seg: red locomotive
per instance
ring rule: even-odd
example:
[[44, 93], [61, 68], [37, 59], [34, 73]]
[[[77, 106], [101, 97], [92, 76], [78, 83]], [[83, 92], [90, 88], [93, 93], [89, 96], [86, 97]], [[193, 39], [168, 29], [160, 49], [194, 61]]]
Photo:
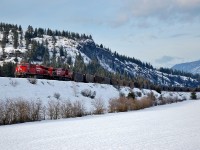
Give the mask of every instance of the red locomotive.
[[15, 76], [18, 77], [34, 77], [38, 78], [53, 79], [67, 80], [71, 80], [72, 78], [72, 74], [69, 70], [61, 68], [46, 67], [41, 65], [36, 64], [22, 63], [17, 65], [15, 71]]

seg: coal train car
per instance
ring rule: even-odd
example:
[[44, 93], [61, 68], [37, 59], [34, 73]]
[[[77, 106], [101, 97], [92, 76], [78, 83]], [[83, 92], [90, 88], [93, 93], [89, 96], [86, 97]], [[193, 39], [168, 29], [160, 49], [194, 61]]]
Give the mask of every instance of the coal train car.
[[111, 84], [111, 82], [110, 78], [106, 77], [104, 77], [103, 85], [104, 84]]
[[111, 84], [114, 85], [118, 85], [118, 80], [113, 78], [111, 78]]
[[85, 82], [88, 83], [94, 83], [94, 76], [89, 74], [85, 74], [84, 77], [85, 75]]
[[107, 77], [103, 77], [96, 75], [94, 77], [94, 81], [95, 83], [106, 84], [111, 84], [110, 80], [111, 79]]
[[94, 82], [97, 83], [103, 83], [104, 79], [103, 77], [96, 75], [94, 77]]
[[82, 73], [74, 72], [73, 71], [73, 75], [72, 80], [76, 82], [84, 82], [84, 75]]

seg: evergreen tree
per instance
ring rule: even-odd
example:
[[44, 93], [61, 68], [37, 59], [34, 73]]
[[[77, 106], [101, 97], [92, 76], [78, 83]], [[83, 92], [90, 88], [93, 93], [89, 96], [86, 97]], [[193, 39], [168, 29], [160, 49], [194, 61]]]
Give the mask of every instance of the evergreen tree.
[[15, 29], [14, 34], [14, 39], [13, 46], [16, 50], [18, 46], [19, 46], [18, 39], [18, 33]]
[[37, 54], [36, 56], [37, 52], [36, 54], [37, 44], [37, 42], [36, 41], [32, 41], [29, 46], [29, 48], [27, 52], [27, 56], [28, 62], [32, 62], [32, 61], [36, 60]]
[[52, 29], [51, 31], [48, 27], [47, 31], [47, 35], [52, 36], [53, 34]]
[[70, 56], [68, 57], [67, 58], [67, 64], [71, 66], [72, 64], [72, 57]]
[[61, 68], [63, 66], [62, 62], [61, 57], [58, 57], [57, 60], [56, 64], [56, 68]]
[[73, 71], [78, 72], [85, 73], [86, 68], [83, 58], [80, 53], [76, 56], [76, 57], [74, 65]]
[[196, 92], [194, 91], [192, 92], [190, 97], [192, 98], [190, 99], [196, 100], [197, 99]]
[[33, 37], [38, 37], [38, 31], [36, 27], [33, 34]]
[[28, 47], [31, 42], [31, 38], [35, 37], [33, 36], [34, 32], [33, 27], [29, 25], [27, 31], [25, 33], [26, 47], [27, 49]]
[[56, 37], [53, 35], [52, 38], [53, 45], [55, 48], [55, 45], [57, 41]]
[[[104, 45], [100, 44], [100, 48], [103, 48], [103, 46]], [[116, 55], [116, 52], [115, 53]]]
[[16, 65], [14, 63], [8, 62], [9, 63], [4, 63], [1, 69], [2, 75], [2, 76], [9, 77], [14, 77], [14, 74]]
[[53, 54], [51, 60], [51, 66], [56, 67], [56, 52], [57, 54], [55, 47], [53, 50]]
[[2, 58], [5, 58], [6, 57], [5, 53], [6, 41], [7, 37], [6, 32], [3, 32], [3, 37], [1, 42], [2, 52], [3, 53]]
[[64, 56], [64, 51], [62, 45], [59, 50], [60, 52], [60, 56]]
[[18, 59], [16, 55], [14, 60], [16, 64], [17, 62], [18, 64]]
[[22, 28], [20, 24], [18, 29], [20, 33], [21, 31], [22, 33]]
[[38, 28], [38, 37], [42, 38], [44, 33], [44, 29], [40, 28]]
[[43, 59], [43, 64], [46, 66], [50, 65], [49, 64], [50, 59], [49, 52], [47, 48], [45, 48], [45, 51]]
[[7, 37], [6, 32], [3, 32], [3, 37], [1, 42], [1, 46], [3, 50], [4, 49], [6, 45]]

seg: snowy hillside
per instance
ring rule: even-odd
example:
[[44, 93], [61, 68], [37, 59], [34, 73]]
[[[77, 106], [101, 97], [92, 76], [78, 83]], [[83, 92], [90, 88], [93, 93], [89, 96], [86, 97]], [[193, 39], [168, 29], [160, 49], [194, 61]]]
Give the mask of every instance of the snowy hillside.
[[[164, 98], [182, 100], [190, 99], [190, 92], [165, 92], [163, 91], [161, 95], [155, 91], [144, 89], [139, 89], [137, 88], [131, 89], [128, 87], [124, 87], [116, 88], [111, 85], [92, 83], [81, 83], [70, 81], [66, 81], [46, 80], [38, 79], [36, 84], [31, 84], [27, 79], [23, 78], [8, 78], [0, 77], [0, 100], [14, 99], [18, 99], [20, 98], [31, 101], [41, 100], [45, 106], [51, 100], [56, 99], [55, 94], [59, 94], [59, 99], [64, 100], [77, 101], [81, 101], [85, 107], [88, 112], [92, 112], [93, 109], [92, 102], [95, 99], [99, 99], [103, 100], [106, 108], [108, 108], [108, 103], [110, 99], [117, 98], [121, 95], [127, 96], [129, 92], [134, 92], [138, 100], [146, 96], [150, 93], [153, 92], [159, 104], [159, 99], [160, 97]], [[83, 92], [88, 92], [93, 94], [94, 98], [84, 96]], [[200, 98], [200, 93], [197, 93], [197, 97]]]
[[132, 112], [110, 114], [89, 116], [82, 118], [65, 119], [53, 121], [46, 121], [6, 126], [0, 126], [0, 145], [2, 150], [9, 150], [13, 149], [18, 150], [59, 150], [65, 150], [67, 149], [76, 150], [80, 149], [89, 150], [95, 149], [96, 150], [115, 149], [138, 150], [150, 149], [177, 150], [196, 150], [200, 149], [200, 145], [199, 141], [200, 137], [200, 118], [198, 114], [200, 114], [200, 108], [199, 110], [200, 101], [185, 101], [185, 102], [149, 108], [144, 110]]
[[191, 73], [196, 74], [200, 74], [200, 59], [199, 61], [189, 62], [188, 63], [176, 64], [176, 65], [171, 68], [174, 69], [182, 71]]
[[[84, 105], [88, 111], [92, 111], [92, 108], [91, 103], [93, 99], [86, 97], [81, 94], [82, 91], [88, 91], [95, 92], [95, 98], [100, 98], [105, 101], [107, 107], [108, 103], [108, 100], [111, 98], [119, 97], [119, 91], [117, 89], [110, 85], [106, 85], [90, 83], [79, 83], [71, 81], [66, 81], [46, 80], [42, 80], [38, 79], [36, 84], [31, 84], [27, 79], [7, 78], [0, 78], [0, 94], [1, 92], [0, 99], [3, 99], [1, 100], [10, 99], [23, 98], [27, 100], [35, 100], [39, 99], [43, 101], [44, 104], [46, 104], [52, 99], [56, 99], [53, 94], [57, 93], [60, 95], [60, 99], [65, 100], [75, 101], [79, 101], [83, 102]], [[127, 94], [129, 92], [127, 88], [122, 88], [123, 92]]]
[[[59, 55], [60, 57], [60, 47], [63, 47], [65, 53], [67, 53], [67, 56], [72, 58], [72, 62], [74, 63], [75, 61], [75, 57], [80, 53], [83, 58], [84, 58], [84, 62], [87, 64], [90, 60], [89, 58], [78, 50], [77, 47], [79, 44], [79, 42], [83, 43], [88, 41], [89, 40], [83, 41], [77, 41], [63, 37], [56, 36], [54, 40], [56, 40], [56, 43], [54, 43], [53, 38], [52, 36], [45, 35], [41, 38], [37, 37], [32, 39], [33, 40], [40, 43], [41, 44], [46, 42], [48, 43], [46, 46], [48, 49], [50, 53], [50, 56], [54, 55], [53, 54], [53, 50], [55, 49], [58, 57]], [[24, 38], [21, 42], [19, 41], [21, 43], [16, 50], [13, 46], [13, 39], [12, 32], [10, 32], [8, 37], [8, 41], [9, 41], [6, 45], [5, 50], [5, 54], [6, 52], [7, 56], [4, 61], [0, 61], [0, 65], [2, 65], [3, 62], [15, 62], [14, 60], [16, 56], [13, 54], [18, 53], [22, 54], [17, 57], [19, 63], [23, 57], [23, 53], [27, 52], [25, 51], [30, 51], [31, 45], [30, 45], [27, 50], [25, 43], [25, 39]], [[0, 32], [0, 40], [2, 39], [1, 37], [3, 37], [2, 33]], [[2, 53], [2, 49], [0, 46], [0, 56]], [[38, 60], [42, 61], [41, 57], [40, 59], [39, 57]], [[67, 61], [67, 58], [64, 58], [65, 61]], [[65, 63], [67, 62], [63, 62], [61, 63]], [[38, 63], [40, 62], [35, 62]], [[22, 36], [24, 36], [23, 34]], [[20, 37], [20, 34], [19, 35]]]

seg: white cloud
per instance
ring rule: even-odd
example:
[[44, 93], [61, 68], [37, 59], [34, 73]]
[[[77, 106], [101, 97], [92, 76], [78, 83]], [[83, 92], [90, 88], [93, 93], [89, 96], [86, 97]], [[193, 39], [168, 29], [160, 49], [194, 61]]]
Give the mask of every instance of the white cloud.
[[[125, 0], [121, 0], [121, 8], [118, 13], [118, 16], [126, 16], [126, 21], [134, 21], [137, 19], [143, 19], [143, 21], [149, 18], [154, 18], [160, 21], [161, 20], [164, 22], [170, 21], [171, 22], [181, 22], [179, 21], [186, 22], [190, 22], [196, 19], [200, 19], [200, 0]], [[120, 21], [121, 19], [122, 18], [118, 17], [120, 23], [124, 23]]]
[[163, 63], [161, 64], [166, 63], [167, 63], [172, 61], [177, 58], [169, 56], [163, 56], [162, 58], [156, 59], [157, 64], [158, 63]]
[[176, 64], [184, 62], [184, 59], [179, 57], [166, 56], [162, 56], [162, 57], [155, 60], [155, 64], [156, 62], [157, 66], [170, 67], [174, 66]]

